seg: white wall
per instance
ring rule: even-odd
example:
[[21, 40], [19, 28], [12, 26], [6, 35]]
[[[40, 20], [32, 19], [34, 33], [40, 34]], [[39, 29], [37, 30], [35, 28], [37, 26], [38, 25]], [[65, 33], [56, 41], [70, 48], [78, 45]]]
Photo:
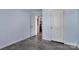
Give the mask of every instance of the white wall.
[[68, 10], [64, 10], [64, 42], [68, 44], [78, 46], [78, 44], [77, 44], [79, 41], [79, 20], [78, 15], [79, 17], [79, 11], [75, 9], [70, 9], [72, 10], [66, 9]]
[[[32, 13], [33, 11], [39, 12], [40, 10], [17, 10], [16, 9], [14, 10], [12, 9], [12, 10], [9, 9], [9, 10], [7, 9], [7, 10], [3, 10], [4, 9], [0, 10], [0, 48], [6, 47], [4, 47], [11, 44], [22, 40], [31, 36], [33, 36], [31, 35], [31, 31], [33, 31], [34, 29], [31, 30], [31, 25], [32, 25], [31, 20], [34, 20], [30, 18], [32, 17]], [[40, 13], [41, 14], [41, 13]], [[34, 35], [34, 34], [33, 35]]]
[[43, 35], [42, 36], [44, 40], [49, 40], [50, 41], [52, 39], [50, 27], [51, 26], [50, 22], [50, 18], [49, 11], [48, 9], [43, 9], [45, 10], [42, 10], [43, 22]]
[[77, 44], [79, 48], [79, 38], [78, 40], [79, 36], [79, 8], [77, 11], [78, 18], [77, 23], [77, 28], [78, 26], [77, 31]]

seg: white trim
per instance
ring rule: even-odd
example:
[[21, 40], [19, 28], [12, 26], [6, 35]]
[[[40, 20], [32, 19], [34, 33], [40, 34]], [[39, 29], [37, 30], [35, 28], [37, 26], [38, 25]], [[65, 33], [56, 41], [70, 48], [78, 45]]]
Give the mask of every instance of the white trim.
[[67, 42], [65, 42], [65, 44], [72, 45], [73, 46], [77, 46], [75, 47], [79, 46], [75, 43]]
[[8, 43], [0, 47], [0, 49], [4, 48], [11, 45], [21, 41], [31, 37], [33, 36], [31, 36], [21, 39], [19, 39], [19, 40]]
[[37, 35], [37, 16], [35, 16], [35, 35]]

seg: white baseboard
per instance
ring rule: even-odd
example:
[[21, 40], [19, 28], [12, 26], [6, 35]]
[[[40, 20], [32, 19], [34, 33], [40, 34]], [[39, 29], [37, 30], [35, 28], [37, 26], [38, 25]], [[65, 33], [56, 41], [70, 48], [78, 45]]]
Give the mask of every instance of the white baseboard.
[[0, 49], [4, 48], [13, 44], [19, 42], [28, 38], [32, 37], [31, 35], [30, 37], [26, 37], [22, 39], [19, 39], [19, 40], [8, 43], [1, 46]]
[[65, 42], [65, 44], [70, 45], [74, 47], [78, 47], [79, 46], [75, 43], [67, 42]]

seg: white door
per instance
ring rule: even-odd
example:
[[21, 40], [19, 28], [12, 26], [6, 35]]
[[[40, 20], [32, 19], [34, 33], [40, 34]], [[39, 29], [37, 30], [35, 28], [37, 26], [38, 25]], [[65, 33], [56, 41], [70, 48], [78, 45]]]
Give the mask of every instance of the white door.
[[50, 10], [50, 24], [51, 26], [50, 25], [51, 32], [52, 40], [60, 42], [63, 42], [63, 10], [57, 9], [59, 10]]

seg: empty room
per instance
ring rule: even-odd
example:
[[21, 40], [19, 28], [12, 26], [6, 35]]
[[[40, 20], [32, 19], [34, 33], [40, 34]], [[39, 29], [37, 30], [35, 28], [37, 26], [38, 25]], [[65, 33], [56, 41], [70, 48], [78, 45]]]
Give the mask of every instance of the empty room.
[[79, 10], [77, 9], [0, 9], [0, 49], [3, 50], [78, 50], [79, 48], [79, 38], [78, 40], [79, 36]]

